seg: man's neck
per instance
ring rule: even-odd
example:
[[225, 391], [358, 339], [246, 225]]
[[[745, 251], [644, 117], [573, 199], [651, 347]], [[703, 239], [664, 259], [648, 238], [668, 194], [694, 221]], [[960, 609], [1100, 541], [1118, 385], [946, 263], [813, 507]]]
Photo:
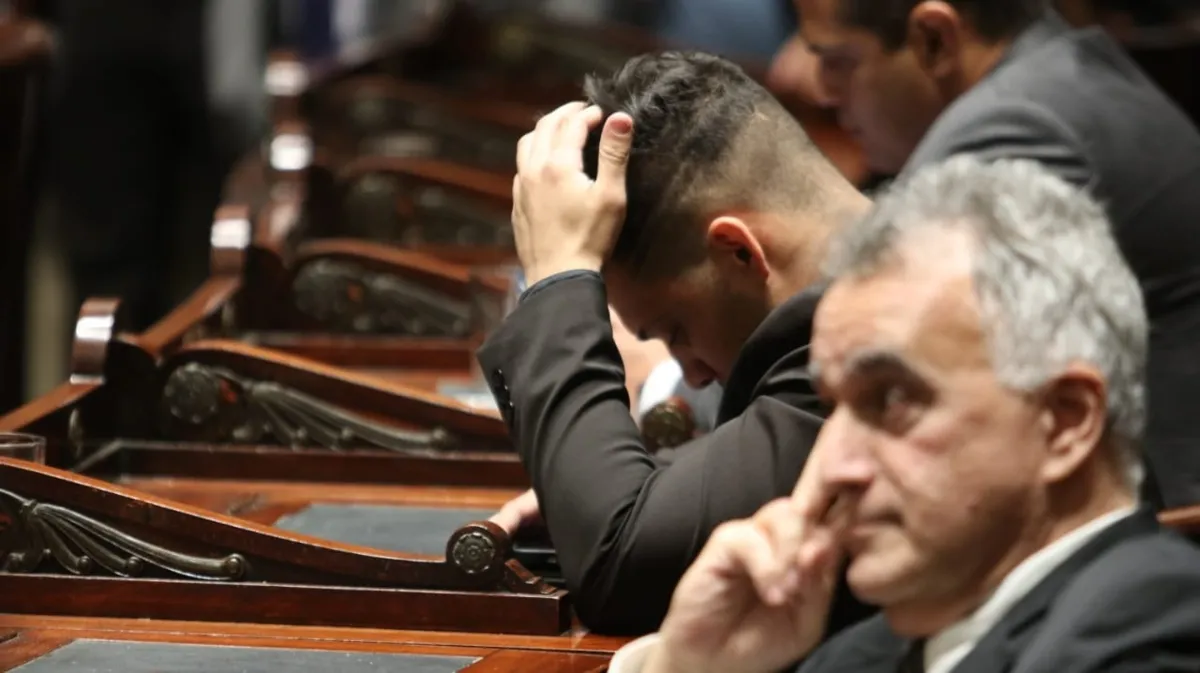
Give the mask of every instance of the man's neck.
[[826, 213], [812, 215], [798, 216], [786, 227], [779, 227], [780, 233], [774, 242], [777, 251], [772, 262], [774, 280], [770, 288], [772, 306], [778, 306], [821, 279], [821, 268], [827, 253], [830, 240], [841, 228], [850, 224], [867, 213], [872, 205], [871, 200], [855, 189]]

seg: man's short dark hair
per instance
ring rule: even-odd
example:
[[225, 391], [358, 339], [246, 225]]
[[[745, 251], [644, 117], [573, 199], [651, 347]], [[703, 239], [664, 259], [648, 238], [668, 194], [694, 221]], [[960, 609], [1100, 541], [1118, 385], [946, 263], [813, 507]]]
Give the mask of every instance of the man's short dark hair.
[[[973, 28], [983, 39], [994, 42], [1012, 38], [1045, 15], [1048, 6], [1046, 0], [945, 0], [970, 21]], [[913, 9], [926, 0], [839, 0], [840, 17], [846, 24], [866, 29], [879, 37], [886, 49], [893, 50], [902, 46], [906, 41], [909, 17]]]
[[[600, 107], [606, 116], [620, 110], [633, 118], [633, 148], [627, 169], [627, 215], [610, 262], [632, 270], [642, 278], [672, 275], [702, 261], [707, 251], [697, 222], [719, 211], [778, 211], [802, 207], [815, 191], [795, 169], [799, 160], [815, 172], [836, 171], [777, 100], [737, 65], [717, 56], [696, 52], [663, 52], [634, 57], [609, 77], [589, 76], [584, 85], [587, 101]], [[595, 177], [600, 128], [592, 132], [584, 151], [585, 170]]]

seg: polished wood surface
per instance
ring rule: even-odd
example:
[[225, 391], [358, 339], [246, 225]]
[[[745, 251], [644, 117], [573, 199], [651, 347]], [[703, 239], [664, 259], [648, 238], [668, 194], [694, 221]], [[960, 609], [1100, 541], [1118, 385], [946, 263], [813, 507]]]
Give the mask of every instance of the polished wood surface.
[[0, 670], [8, 670], [75, 640], [94, 639], [140, 642], [180, 643], [356, 652], [403, 653], [480, 656], [482, 660], [465, 671], [476, 673], [589, 673], [602, 670], [612, 652], [628, 641], [578, 632], [558, 637], [514, 636], [444, 632], [253, 625], [234, 623], [213, 623], [30, 616], [0, 614]]
[[[547, 585], [509, 557], [512, 543], [504, 531], [487, 522], [466, 523], [449, 535], [443, 555], [433, 556], [383, 551], [294, 533], [244, 517], [192, 506], [180, 498], [163, 498], [145, 491], [10, 459], [0, 459], [0, 537], [7, 547], [6, 572], [0, 574], [5, 611], [32, 614], [363, 626], [554, 635], [567, 630], [570, 620], [566, 593]], [[229, 508], [230, 497], [258, 495], [259, 510], [283, 513], [289, 500], [274, 500], [250, 487], [226, 489], [224, 499], [208, 496], [203, 502]], [[311, 497], [296, 501], [297, 507], [312, 501]]]

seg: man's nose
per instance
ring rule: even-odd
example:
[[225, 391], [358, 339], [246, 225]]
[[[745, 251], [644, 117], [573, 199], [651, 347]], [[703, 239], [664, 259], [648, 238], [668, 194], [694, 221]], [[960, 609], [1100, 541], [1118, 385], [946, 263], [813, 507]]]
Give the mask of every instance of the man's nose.
[[715, 372], [701, 361], [694, 359], [689, 359], [677, 358], [681, 365], [685, 382], [690, 387], [698, 390], [706, 387], [714, 381], [716, 377]]
[[849, 412], [842, 408], [836, 409], [822, 427], [813, 453], [821, 456], [820, 467], [822, 480], [827, 484], [844, 488], [862, 489], [871, 482], [876, 472], [875, 462], [870, 447], [870, 432], [864, 430], [854, 422]]
[[844, 105], [846, 88], [845, 77], [834, 72], [822, 62], [818, 69], [816, 78], [818, 83], [816, 89], [819, 93], [818, 103], [824, 107], [841, 109]]

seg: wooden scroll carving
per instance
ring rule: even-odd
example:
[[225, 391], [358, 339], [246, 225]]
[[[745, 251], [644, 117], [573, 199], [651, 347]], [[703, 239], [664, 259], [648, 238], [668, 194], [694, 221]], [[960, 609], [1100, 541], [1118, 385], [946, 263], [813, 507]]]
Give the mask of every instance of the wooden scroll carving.
[[428, 559], [325, 541], [197, 509], [96, 480], [24, 462], [0, 458], [0, 591], [9, 612], [82, 616], [334, 625], [555, 635], [565, 631], [570, 622], [565, 593], [552, 588], [511, 559], [511, 541], [503, 530], [487, 521], [468, 524], [452, 533], [442, 559]]
[[98, 376], [37, 401], [0, 420], [0, 430], [34, 430], [47, 437], [51, 464], [90, 474], [148, 474], [224, 478], [522, 488], [529, 482], [512, 449], [503, 423], [494, 412], [477, 410], [423, 389], [234, 341], [208, 340], [181, 345], [161, 360], [140, 347], [135, 336], [118, 334], [101, 351]]
[[400, 244], [409, 249], [432, 252], [437, 256], [454, 261], [483, 259], [478, 251], [473, 258], [454, 253], [456, 249], [489, 251], [492, 260], [509, 260], [515, 256], [511, 227], [511, 177], [437, 161], [377, 156], [355, 158], [323, 178], [315, 174], [311, 201], [306, 206], [314, 237], [350, 237]]
[[328, 259], [318, 259], [306, 264], [297, 271], [292, 283], [292, 292], [296, 308], [325, 327], [340, 332], [452, 338], [465, 338], [471, 334], [473, 313], [471, 303], [442, 294], [395, 274], [373, 272], [354, 262]]
[[[300, 244], [290, 251], [281, 251], [255, 240], [248, 209], [238, 206], [219, 207], [212, 231], [212, 274], [208, 280], [172, 312], [134, 340], [147, 351], [160, 357], [198, 339], [240, 336], [270, 344], [264, 333], [288, 334], [298, 338], [307, 335], [327, 341], [340, 335], [394, 337], [385, 360], [403, 366], [406, 350], [418, 340], [456, 344], [466, 358], [477, 340], [501, 318], [511, 282], [497, 271], [475, 270], [421, 253], [347, 239], [329, 239]], [[270, 218], [275, 211], [269, 206], [258, 219]], [[357, 345], [345, 341], [339, 348], [346, 352]]]
[[448, 398], [236, 342], [212, 340], [185, 346], [163, 363], [159, 399], [162, 439], [239, 444], [275, 444], [291, 448], [368, 449], [395, 451], [437, 451], [459, 448], [477, 451], [496, 450], [509, 451], [504, 425], [494, 414], [472, 410]]
[[0, 488], [0, 509], [12, 524], [8, 534], [10, 542], [4, 546], [5, 555], [0, 571], [11, 573], [45, 572], [52, 561], [57, 569], [77, 575], [104, 574], [125, 577], [140, 577], [149, 566], [177, 576], [203, 580], [226, 581], [240, 580], [248, 567], [245, 558], [238, 554], [209, 557], [184, 553], [151, 543], [71, 509], [30, 499]]
[[301, 244], [288, 260], [270, 250], [256, 250], [256, 265], [246, 282], [241, 296], [238, 329], [261, 331], [288, 331], [311, 334], [373, 335], [430, 339], [461, 340], [479, 337], [497, 321], [509, 290], [509, 281], [497, 272], [476, 271], [459, 264], [442, 261], [426, 253], [415, 252], [348, 239], [329, 239]]
[[293, 448], [320, 447], [338, 451], [355, 446], [398, 450], [455, 448], [459, 440], [441, 425], [425, 431], [410, 431], [376, 422], [288, 386], [241, 376], [226, 368], [189, 362], [170, 372], [163, 390], [162, 401], [164, 432], [168, 438], [247, 444], [276, 443]]

